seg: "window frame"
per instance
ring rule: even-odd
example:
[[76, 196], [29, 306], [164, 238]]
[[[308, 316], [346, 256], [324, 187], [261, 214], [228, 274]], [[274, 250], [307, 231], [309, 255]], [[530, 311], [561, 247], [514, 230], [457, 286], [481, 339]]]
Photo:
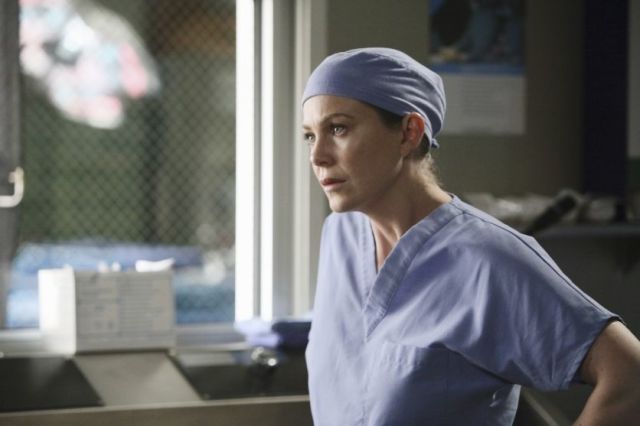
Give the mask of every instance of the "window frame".
[[[252, 179], [245, 179], [245, 165], [238, 161], [236, 194], [237, 200], [249, 199], [246, 210], [236, 212], [236, 236], [247, 237], [253, 240], [237, 240], [237, 245], [245, 249], [236, 251], [236, 268], [243, 276], [237, 279], [237, 320], [259, 317], [265, 320], [290, 316], [303, 316], [310, 312], [314, 293], [321, 228], [328, 209], [324, 195], [315, 181], [308, 160], [308, 148], [301, 140], [300, 132], [302, 119], [300, 102], [305, 81], [313, 68], [326, 54], [326, 0], [255, 0], [246, 0], [245, 4], [253, 4], [259, 34], [254, 41], [252, 58], [259, 58], [254, 65], [259, 69], [260, 80], [254, 81], [253, 93], [242, 98], [256, 99], [247, 109], [237, 111], [238, 135], [237, 145], [239, 159], [242, 155], [254, 168], [248, 171]], [[244, 146], [246, 126], [253, 127], [253, 146]], [[250, 225], [252, 232], [246, 232], [247, 221], [246, 211], [254, 211], [255, 215]], [[238, 97], [247, 82], [238, 76]], [[239, 61], [245, 61], [240, 54], [249, 50], [238, 48]], [[246, 117], [255, 119], [250, 125]], [[253, 306], [253, 312], [249, 312], [248, 306]]]
[[[10, 173], [14, 170], [19, 171], [20, 157], [19, 137], [20, 103], [18, 86], [19, 80], [19, 7], [18, 0], [3, 1], [0, 7], [0, 40], [2, 59], [0, 66], [0, 95], [3, 97], [0, 102], [0, 197], [10, 199], [10, 193], [16, 191], [18, 182], [14, 180], [13, 185], [8, 185], [12, 180]], [[0, 247], [0, 331], [5, 328], [6, 303], [10, 278], [11, 260], [13, 249], [6, 247]], [[12, 245], [16, 237], [15, 229], [19, 212], [17, 204], [21, 200], [21, 196], [16, 205], [10, 203], [0, 208], [0, 238]]]

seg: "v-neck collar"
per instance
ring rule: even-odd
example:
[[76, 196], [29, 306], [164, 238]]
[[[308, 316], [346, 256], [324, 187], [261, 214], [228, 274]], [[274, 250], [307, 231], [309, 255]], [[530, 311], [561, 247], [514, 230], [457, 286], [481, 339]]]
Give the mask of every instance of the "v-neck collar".
[[393, 297], [404, 278], [415, 256], [428, 239], [446, 225], [449, 221], [463, 212], [462, 203], [456, 196], [451, 194], [452, 199], [449, 203], [443, 204], [409, 229], [400, 239], [388, 256], [378, 272], [377, 270], [374, 236], [370, 220], [364, 215], [365, 224], [362, 235], [362, 264], [364, 287], [369, 289], [369, 294], [366, 300], [363, 312], [364, 316], [365, 338], [366, 340], [386, 314]]

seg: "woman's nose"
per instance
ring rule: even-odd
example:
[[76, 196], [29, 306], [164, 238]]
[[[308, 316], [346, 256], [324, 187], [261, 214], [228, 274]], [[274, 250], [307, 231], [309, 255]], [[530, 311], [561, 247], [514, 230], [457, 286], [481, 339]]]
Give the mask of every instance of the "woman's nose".
[[310, 161], [312, 165], [317, 166], [327, 166], [332, 163], [333, 159], [329, 145], [328, 141], [324, 140], [324, 138], [318, 138], [312, 146], [310, 150]]

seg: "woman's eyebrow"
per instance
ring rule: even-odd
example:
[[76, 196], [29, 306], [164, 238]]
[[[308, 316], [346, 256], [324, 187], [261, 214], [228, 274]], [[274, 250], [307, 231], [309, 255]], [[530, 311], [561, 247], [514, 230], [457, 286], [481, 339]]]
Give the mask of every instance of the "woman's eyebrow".
[[[333, 113], [329, 114], [321, 119], [318, 123], [323, 124], [336, 118], [344, 118], [352, 120], [355, 118], [354, 116], [346, 113], [341, 113], [337, 112], [339, 113]], [[303, 124], [303, 129], [308, 129], [311, 127], [307, 124]]]

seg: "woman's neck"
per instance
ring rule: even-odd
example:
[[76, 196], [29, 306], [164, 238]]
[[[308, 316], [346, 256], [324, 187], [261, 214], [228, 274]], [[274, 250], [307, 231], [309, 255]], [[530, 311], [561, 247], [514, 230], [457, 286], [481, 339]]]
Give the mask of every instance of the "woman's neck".
[[386, 259], [401, 237], [414, 225], [442, 205], [451, 201], [451, 196], [435, 184], [431, 183], [413, 188], [405, 188], [406, 190], [398, 193], [397, 199], [387, 203], [384, 207], [374, 212], [366, 212], [371, 222], [376, 248], [376, 263], [379, 270]]

